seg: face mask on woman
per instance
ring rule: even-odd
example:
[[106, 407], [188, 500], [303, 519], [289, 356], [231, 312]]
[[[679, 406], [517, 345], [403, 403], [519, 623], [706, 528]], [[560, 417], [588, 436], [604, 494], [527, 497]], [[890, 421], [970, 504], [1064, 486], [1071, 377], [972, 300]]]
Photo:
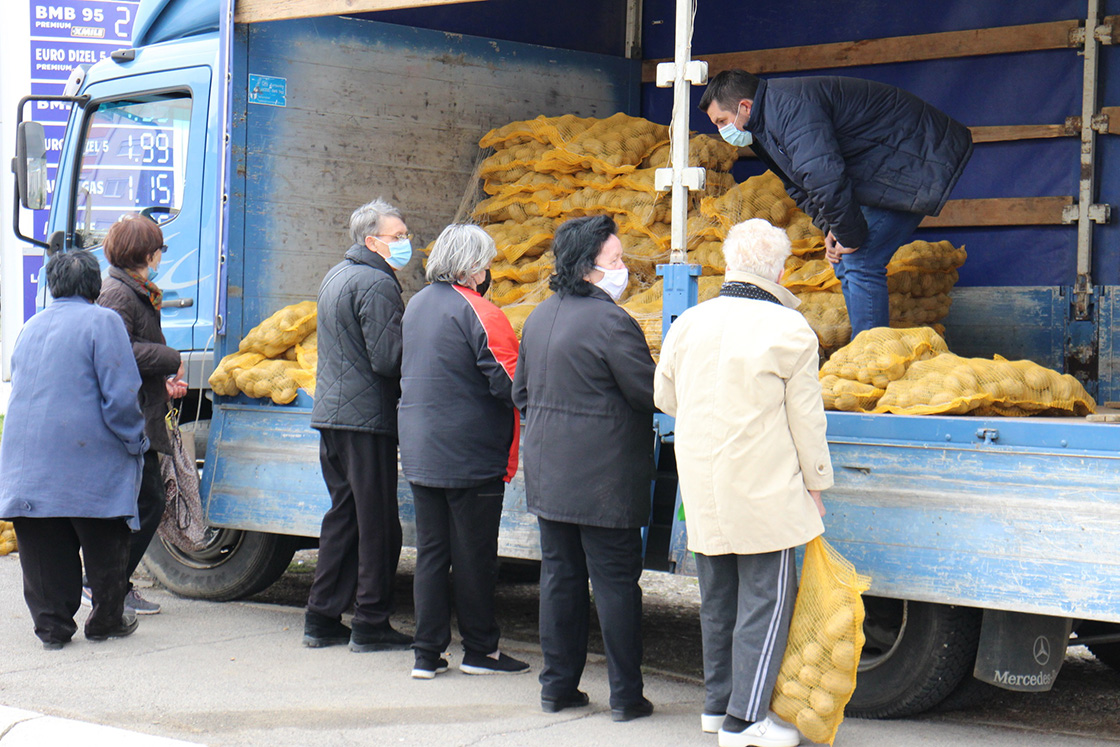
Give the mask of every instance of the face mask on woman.
[[395, 270], [400, 270], [404, 268], [410, 260], [412, 255], [411, 241], [406, 238], [387, 243], [390, 253], [386, 261]]
[[611, 298], [617, 302], [628, 285], [629, 279], [629, 270], [624, 266], [618, 269], [607, 269], [596, 265], [595, 268], [603, 273], [603, 278], [594, 284], [611, 296]]

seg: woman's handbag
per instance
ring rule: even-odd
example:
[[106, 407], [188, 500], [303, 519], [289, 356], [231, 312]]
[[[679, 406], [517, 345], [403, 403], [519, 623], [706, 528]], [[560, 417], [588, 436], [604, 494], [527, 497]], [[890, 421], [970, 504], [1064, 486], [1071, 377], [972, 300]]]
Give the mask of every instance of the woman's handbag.
[[178, 423], [179, 411], [172, 407], [166, 418], [168, 433], [172, 447], [172, 455], [160, 454], [160, 465], [166, 491], [166, 505], [158, 531], [161, 538], [185, 551], [199, 551], [205, 546], [206, 525], [201, 505], [199, 477], [194, 457], [184, 445]]

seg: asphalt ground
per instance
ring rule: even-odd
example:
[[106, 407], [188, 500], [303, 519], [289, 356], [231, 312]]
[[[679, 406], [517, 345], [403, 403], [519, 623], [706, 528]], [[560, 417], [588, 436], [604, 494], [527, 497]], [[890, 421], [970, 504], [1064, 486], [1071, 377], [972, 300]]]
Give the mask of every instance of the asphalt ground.
[[[592, 653], [583, 683], [593, 702], [589, 708], [544, 715], [540, 710], [536, 675], [473, 677], [458, 672], [459, 650], [452, 645], [452, 670], [430, 682], [410, 679], [411, 652], [355, 654], [342, 647], [314, 650], [301, 647], [303, 609], [292, 604], [263, 601], [216, 603], [182, 599], [160, 589], [145, 589], [145, 595], [165, 606], [161, 615], [142, 618], [139, 630], [129, 638], [92, 644], [79, 636], [62, 651], [45, 652], [36, 639], [22, 597], [18, 555], [0, 556], [0, 705], [46, 715], [37, 721], [53, 730], [27, 736], [34, 724], [26, 721], [7, 732], [0, 717], [0, 745], [146, 744], [145, 735], [211, 745], [450, 745], [523, 746], [527, 744], [594, 745], [715, 745], [715, 738], [698, 730], [703, 688], [695, 677], [663, 672], [652, 665], [646, 676], [646, 694], [658, 707], [652, 718], [621, 724], [610, 721], [603, 658]], [[846, 720], [835, 743], [839, 747], [958, 747], [965, 745], [1062, 747], [1115, 743], [1109, 739], [1069, 736], [1058, 722], [1043, 731], [940, 718], [901, 721]], [[536, 643], [517, 636], [519, 626], [505, 623], [507, 612], [521, 615], [523, 604], [507, 597], [532, 597], [533, 584], [502, 584], [499, 600], [506, 632], [502, 649], [529, 661], [536, 673], [542, 664]], [[128, 731], [131, 738], [103, 741], [90, 736], [94, 724]], [[286, 581], [289, 595], [307, 581], [297, 564]], [[403, 604], [397, 625], [411, 630], [410, 605]], [[660, 625], [657, 604], [646, 603], [652, 626]], [[401, 591], [411, 582], [407, 561], [402, 564]], [[674, 606], [688, 605], [686, 594]]]

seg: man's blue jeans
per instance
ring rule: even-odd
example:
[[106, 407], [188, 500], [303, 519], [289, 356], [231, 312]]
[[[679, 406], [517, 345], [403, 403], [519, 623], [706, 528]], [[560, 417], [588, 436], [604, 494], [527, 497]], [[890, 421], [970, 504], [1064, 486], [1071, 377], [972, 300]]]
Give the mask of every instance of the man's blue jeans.
[[839, 263], [833, 266], [836, 277], [840, 279], [854, 338], [859, 332], [875, 327], [889, 326], [890, 318], [886, 266], [900, 245], [908, 242], [924, 215], [891, 209], [860, 206], [868, 227], [867, 238], [857, 251], [844, 255]]

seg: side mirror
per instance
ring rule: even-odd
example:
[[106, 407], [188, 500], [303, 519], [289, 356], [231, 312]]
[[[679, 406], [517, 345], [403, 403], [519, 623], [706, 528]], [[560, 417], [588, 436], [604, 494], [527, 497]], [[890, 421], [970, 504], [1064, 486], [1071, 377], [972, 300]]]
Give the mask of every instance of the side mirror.
[[17, 186], [20, 202], [26, 209], [42, 209], [46, 207], [48, 178], [44, 127], [40, 122], [26, 121], [18, 125], [16, 155], [12, 165], [16, 175]]

